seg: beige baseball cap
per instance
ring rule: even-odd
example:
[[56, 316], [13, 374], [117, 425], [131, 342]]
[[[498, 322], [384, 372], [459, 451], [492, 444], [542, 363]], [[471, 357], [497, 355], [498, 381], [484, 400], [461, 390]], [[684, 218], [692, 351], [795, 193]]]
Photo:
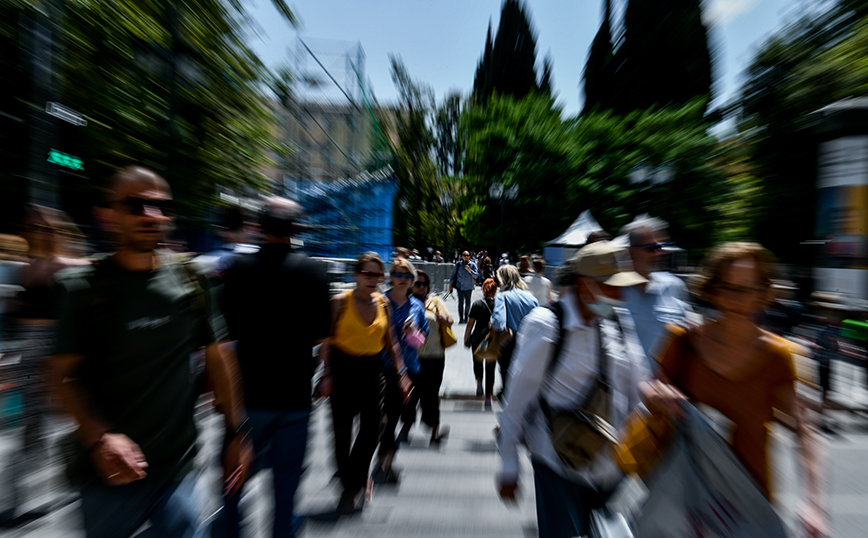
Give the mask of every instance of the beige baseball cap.
[[579, 250], [576, 255], [567, 262], [571, 269], [576, 275], [590, 277], [611, 286], [624, 287], [646, 283], [647, 279], [634, 271], [628, 255], [625, 248], [616, 245], [608, 241], [600, 241], [587, 245]]

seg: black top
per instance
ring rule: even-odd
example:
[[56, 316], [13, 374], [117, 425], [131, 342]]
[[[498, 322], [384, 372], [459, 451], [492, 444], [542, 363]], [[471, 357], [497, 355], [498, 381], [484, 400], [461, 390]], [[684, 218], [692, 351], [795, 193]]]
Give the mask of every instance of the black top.
[[245, 404], [248, 408], [278, 410], [305, 410], [311, 407], [311, 381], [316, 365], [312, 352], [315, 342], [329, 336], [331, 320], [328, 279], [325, 270], [302, 254], [292, 253], [289, 244], [265, 244], [258, 253], [239, 256], [224, 275], [224, 312], [231, 339], [238, 340], [238, 358], [243, 380]]
[[[223, 320], [215, 309], [208, 290], [198, 286], [174, 254], [160, 251], [161, 265], [154, 271], [128, 271], [116, 264], [113, 257], [97, 261], [92, 265], [67, 269], [58, 273], [58, 287], [61, 304], [56, 353], [83, 355], [85, 360], [78, 374], [93, 407], [115, 432], [125, 434], [139, 445], [149, 464], [146, 483], [163, 484], [191, 465], [194, 457], [197, 434], [193, 417], [194, 405], [200, 389], [191, 367], [191, 353], [200, 347], [216, 343], [226, 336]], [[79, 447], [71, 470], [87, 477], [92, 473], [84, 457], [84, 447]]]
[[481, 342], [485, 334], [489, 329], [490, 319], [493, 312], [495, 302], [495, 298], [483, 298], [474, 302], [471, 307], [468, 318], [473, 318], [475, 322], [472, 334], [470, 339], [471, 343], [474, 348]]

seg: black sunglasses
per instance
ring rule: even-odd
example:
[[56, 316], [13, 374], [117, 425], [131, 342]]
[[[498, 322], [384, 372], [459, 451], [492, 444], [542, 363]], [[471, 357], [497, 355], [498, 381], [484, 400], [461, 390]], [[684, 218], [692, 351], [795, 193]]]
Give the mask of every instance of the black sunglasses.
[[169, 199], [153, 199], [136, 196], [130, 196], [123, 200], [116, 202], [126, 207], [129, 214], [137, 216], [144, 216], [146, 207], [157, 209], [166, 217], [173, 217], [175, 213], [175, 206], [173, 201]]
[[419, 287], [428, 287], [428, 283], [424, 281], [416, 281], [414, 284], [414, 286]]

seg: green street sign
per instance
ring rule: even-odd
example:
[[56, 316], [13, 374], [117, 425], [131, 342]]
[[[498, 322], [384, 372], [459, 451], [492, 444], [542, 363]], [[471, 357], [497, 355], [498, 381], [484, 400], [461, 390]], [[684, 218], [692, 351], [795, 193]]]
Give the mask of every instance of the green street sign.
[[52, 148], [49, 152], [47, 161], [51, 163], [57, 164], [71, 169], [84, 171], [83, 164], [83, 160], [77, 157], [63, 153], [53, 149]]

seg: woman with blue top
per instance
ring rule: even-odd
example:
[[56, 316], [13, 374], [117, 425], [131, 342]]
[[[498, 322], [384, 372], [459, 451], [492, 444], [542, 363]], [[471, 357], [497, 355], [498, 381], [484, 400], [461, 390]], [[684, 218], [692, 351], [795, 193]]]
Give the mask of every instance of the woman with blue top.
[[[495, 304], [491, 319], [491, 329], [501, 332], [509, 330], [515, 335], [523, 319], [530, 311], [539, 306], [539, 303], [532, 293], [528, 291], [527, 285], [523, 280], [517, 268], [511, 265], [504, 265], [497, 269], [496, 275], [501, 291], [495, 296]], [[511, 359], [502, 355], [499, 360], [502, 380], [501, 396], [506, 393], [508, 374]]]
[[[411, 286], [416, 278], [416, 271], [412, 263], [405, 259], [399, 258], [392, 261], [389, 271], [392, 288], [385, 294], [391, 306], [393, 330], [399, 342], [406, 370], [411, 380], [418, 380], [420, 365], [417, 349], [424, 344], [429, 333], [429, 328], [425, 313], [425, 306], [421, 301], [410, 295]], [[415, 419], [415, 409], [419, 399], [414, 390], [406, 406], [398, 391], [396, 373], [388, 365], [385, 369], [386, 385], [384, 404], [387, 423], [380, 441], [377, 464], [374, 469], [372, 477], [376, 482], [397, 483], [399, 478], [398, 473], [391, 468], [397, 448], [395, 431], [400, 417], [404, 423], [399, 440], [406, 442], [410, 427]]]

